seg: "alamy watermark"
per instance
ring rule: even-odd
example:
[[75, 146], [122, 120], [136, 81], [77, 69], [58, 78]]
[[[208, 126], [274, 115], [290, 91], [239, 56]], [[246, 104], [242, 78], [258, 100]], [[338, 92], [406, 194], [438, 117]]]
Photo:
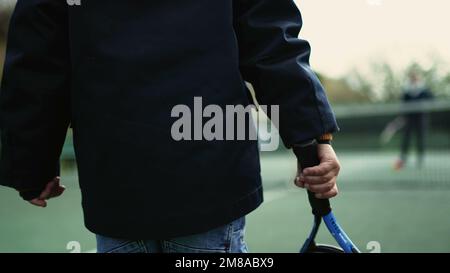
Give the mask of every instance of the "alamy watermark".
[[81, 253], [81, 245], [79, 241], [69, 241], [66, 245], [66, 249], [72, 253]]
[[[203, 105], [203, 101], [201, 97], [194, 97], [193, 108], [183, 104], [176, 105], [172, 108], [171, 117], [178, 119], [173, 123], [171, 130], [171, 136], [176, 141], [198, 141], [202, 140], [211, 141], [232, 141], [259, 140], [261, 151], [273, 151], [277, 149], [280, 143], [278, 131], [279, 119], [279, 105], [273, 105], [269, 106], [263, 105], [257, 107], [254, 105], [232, 105], [220, 106], [215, 104]], [[270, 116], [270, 120], [267, 118], [266, 113]]]
[[[82, 253], [82, 249], [81, 244], [79, 241], [69, 241], [66, 245], [66, 250], [70, 252], [68, 253]], [[371, 241], [366, 244], [366, 248], [367, 252], [365, 253], [381, 253], [381, 245], [379, 241]], [[91, 252], [96, 252], [96, 249], [93, 249], [87, 252], [93, 253]]]
[[81, 0], [66, 0], [67, 4], [70, 6], [81, 6]]

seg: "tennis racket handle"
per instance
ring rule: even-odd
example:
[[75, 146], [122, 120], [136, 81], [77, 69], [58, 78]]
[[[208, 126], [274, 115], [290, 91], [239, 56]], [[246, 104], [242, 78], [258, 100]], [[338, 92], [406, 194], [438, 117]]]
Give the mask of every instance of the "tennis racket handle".
[[[303, 170], [307, 168], [316, 166], [320, 164], [320, 160], [318, 156], [318, 145], [316, 141], [312, 141], [311, 143], [305, 145], [299, 146], [294, 147], [294, 153], [295, 153]], [[327, 215], [331, 212], [331, 208], [330, 203], [328, 199], [319, 199], [315, 197], [315, 193], [308, 191], [308, 197], [312, 210], [313, 214], [317, 216], [323, 216]]]

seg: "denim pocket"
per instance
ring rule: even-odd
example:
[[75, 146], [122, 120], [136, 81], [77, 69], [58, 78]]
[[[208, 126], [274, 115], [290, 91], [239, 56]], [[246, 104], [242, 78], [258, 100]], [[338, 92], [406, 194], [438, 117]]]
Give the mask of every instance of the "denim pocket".
[[171, 241], [165, 241], [163, 242], [164, 252], [169, 253], [228, 253], [229, 251], [229, 247], [223, 247], [219, 246], [215, 248], [207, 247], [191, 246], [185, 245]]
[[130, 241], [128, 242], [123, 244], [115, 247], [114, 248], [107, 251], [105, 252], [108, 253], [146, 253], [144, 244], [140, 241]]
[[96, 235], [97, 245], [97, 249], [98, 253], [139, 253], [146, 252], [145, 244], [141, 241], [136, 241], [119, 239], [107, 237], [106, 236]]

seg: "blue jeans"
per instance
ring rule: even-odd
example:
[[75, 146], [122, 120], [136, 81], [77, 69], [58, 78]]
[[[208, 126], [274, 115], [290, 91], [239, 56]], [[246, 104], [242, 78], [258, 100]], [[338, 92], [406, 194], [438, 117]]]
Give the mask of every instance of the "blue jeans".
[[248, 252], [244, 239], [245, 225], [245, 218], [243, 217], [228, 224], [203, 233], [170, 239], [164, 240], [128, 240], [111, 238], [100, 235], [96, 235], [97, 243], [97, 249], [98, 253], [244, 253]]

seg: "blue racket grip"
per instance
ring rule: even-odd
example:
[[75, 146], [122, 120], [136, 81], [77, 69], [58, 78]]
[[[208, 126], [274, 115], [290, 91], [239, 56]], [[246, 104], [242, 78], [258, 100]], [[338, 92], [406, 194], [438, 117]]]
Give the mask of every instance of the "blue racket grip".
[[[294, 152], [298, 159], [302, 169], [303, 170], [307, 168], [316, 166], [320, 164], [320, 160], [318, 156], [318, 145], [315, 140], [305, 145], [300, 145], [293, 148]], [[322, 217], [327, 215], [332, 211], [330, 203], [328, 199], [320, 199], [316, 198], [314, 193], [308, 190], [308, 197], [310, 204], [312, 208], [312, 212], [314, 215]]]

